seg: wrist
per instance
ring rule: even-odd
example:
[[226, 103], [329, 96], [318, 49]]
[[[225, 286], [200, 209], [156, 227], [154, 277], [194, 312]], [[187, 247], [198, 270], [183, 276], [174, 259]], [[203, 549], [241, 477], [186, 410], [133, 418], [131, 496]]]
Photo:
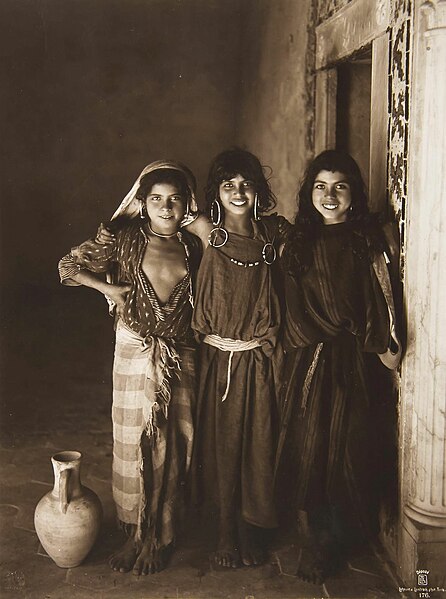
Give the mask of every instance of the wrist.
[[113, 285], [105, 281], [101, 281], [99, 284], [97, 289], [104, 295], [110, 295], [110, 291], [113, 286]]

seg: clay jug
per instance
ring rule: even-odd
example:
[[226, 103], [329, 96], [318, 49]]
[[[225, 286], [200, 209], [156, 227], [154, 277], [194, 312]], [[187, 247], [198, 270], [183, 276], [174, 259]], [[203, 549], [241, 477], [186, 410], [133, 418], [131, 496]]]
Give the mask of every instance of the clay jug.
[[97, 537], [102, 519], [102, 507], [99, 499], [93, 491], [81, 484], [80, 477], [81, 453], [77, 451], [64, 451], [54, 455], [51, 459], [54, 472], [54, 488], [41, 499], [36, 508], [34, 517], [35, 529], [43, 548], [60, 568], [71, 568], [79, 565], [90, 551]]

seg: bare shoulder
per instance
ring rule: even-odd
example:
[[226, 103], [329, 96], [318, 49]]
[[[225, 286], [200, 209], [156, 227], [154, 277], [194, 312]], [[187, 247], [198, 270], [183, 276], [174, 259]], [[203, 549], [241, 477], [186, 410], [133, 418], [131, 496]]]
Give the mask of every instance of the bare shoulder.
[[201, 214], [192, 222], [184, 227], [188, 232], [192, 233], [201, 239], [204, 248], [206, 248], [208, 244], [208, 238], [213, 226], [209, 219], [205, 215]]

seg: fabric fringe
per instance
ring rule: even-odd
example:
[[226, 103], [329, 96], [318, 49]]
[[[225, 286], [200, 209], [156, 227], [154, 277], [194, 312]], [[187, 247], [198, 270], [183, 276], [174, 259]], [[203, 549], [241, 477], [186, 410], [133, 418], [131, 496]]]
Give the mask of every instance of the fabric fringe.
[[323, 347], [323, 343], [318, 343], [315, 350], [311, 364], [308, 370], [303, 384], [302, 399], [301, 405], [302, 413], [305, 414], [310, 389], [315, 370], [317, 366], [319, 358], [320, 353]]
[[136, 525], [134, 524], [124, 522], [118, 518], [117, 520], [118, 524], [118, 528], [123, 531], [126, 535], [126, 536], [130, 538], [134, 538], [135, 537], [136, 529]]
[[[171, 396], [171, 380], [174, 374], [179, 378], [179, 373], [181, 369], [181, 362], [180, 357], [174, 346], [167, 343], [161, 338], [151, 337], [153, 343], [157, 343], [160, 351], [161, 378], [158, 389], [155, 392], [156, 399], [151, 408], [149, 416], [144, 428], [145, 434], [149, 437], [156, 439], [157, 434], [156, 415], [160, 410], [167, 421], [168, 416], [168, 412]], [[143, 348], [147, 347], [144, 343]]]
[[[117, 327], [117, 341], [128, 347], [128, 354], [122, 357], [119, 353], [118, 364], [122, 364], [123, 373], [129, 370], [128, 376], [145, 376], [143, 395], [139, 400], [142, 408], [142, 419], [138, 427], [137, 440], [131, 442], [134, 448], [134, 459], [132, 469], [129, 473], [123, 471], [124, 483], [126, 476], [134, 479], [139, 477], [138, 492], [131, 509], [127, 507], [122, 509], [122, 515], [126, 519], [125, 511], [132, 511], [134, 520], [133, 525], [122, 522], [121, 527], [125, 532], [133, 537], [136, 542], [146, 542], [155, 549], [159, 549], [157, 516], [148, 510], [151, 498], [146, 496], [145, 479], [145, 467], [151, 468], [144, 455], [146, 445], [156, 448], [157, 441], [161, 441], [163, 419], [167, 420], [172, 393], [171, 382], [175, 374], [181, 381], [181, 360], [174, 343], [173, 339], [166, 339], [153, 335], [142, 338], [122, 324]], [[132, 356], [134, 350], [142, 352], [142, 357], [134, 360], [134, 373], [130, 370], [127, 355]], [[118, 489], [125, 493], [125, 486]], [[129, 392], [133, 396], [133, 389]], [[135, 496], [134, 490], [130, 492]], [[117, 422], [113, 425], [118, 427]], [[122, 442], [125, 444], [125, 437]]]

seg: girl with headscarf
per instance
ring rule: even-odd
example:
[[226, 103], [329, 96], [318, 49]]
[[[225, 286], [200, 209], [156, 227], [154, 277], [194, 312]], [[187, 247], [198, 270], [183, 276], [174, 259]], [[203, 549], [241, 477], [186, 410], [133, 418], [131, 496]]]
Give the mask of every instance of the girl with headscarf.
[[396, 333], [395, 309], [389, 273], [390, 256], [395, 255], [394, 244], [389, 244], [375, 215], [369, 213], [363, 180], [357, 164], [350, 155], [331, 149], [316, 157], [309, 166], [299, 192], [299, 211], [281, 258], [285, 273], [286, 314], [284, 343], [287, 354], [284, 376], [284, 407], [277, 462], [278, 495], [287, 499], [293, 511], [293, 521], [298, 521], [298, 532], [302, 548], [298, 576], [321, 585], [327, 576], [334, 574], [358, 544], [376, 534], [376, 498], [377, 454], [381, 441], [376, 425], [380, 399], [373, 392], [373, 387], [387, 376], [386, 369], [395, 369], [400, 361], [401, 349]]
[[[195, 346], [191, 328], [194, 280], [201, 256], [201, 242], [188, 232], [178, 230], [183, 218], [196, 210], [194, 177], [188, 168], [176, 162], [158, 161], [146, 166], [114, 214], [108, 228], [113, 231], [113, 239], [104, 245], [98, 238], [89, 240], [72, 249], [59, 263], [61, 282], [66, 285], [86, 285], [104, 294], [115, 312], [116, 341], [113, 371], [113, 495], [119, 521], [129, 537], [124, 547], [109, 559], [113, 570], [145, 575], [162, 569], [174, 541], [180, 493], [190, 463], [193, 437], [193, 409], [195, 401]], [[97, 274], [106, 272], [106, 282]]]

